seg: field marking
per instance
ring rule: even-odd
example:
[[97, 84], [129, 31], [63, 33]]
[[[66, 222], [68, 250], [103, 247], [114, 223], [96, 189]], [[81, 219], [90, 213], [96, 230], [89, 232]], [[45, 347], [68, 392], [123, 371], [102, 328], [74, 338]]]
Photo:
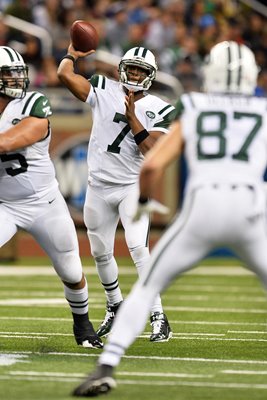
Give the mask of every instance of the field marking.
[[[200, 362], [227, 363], [240, 364], [263, 365], [267, 365], [267, 360], [248, 360], [240, 359], [242, 360], [230, 359], [222, 359], [200, 358], [180, 357], [148, 356], [144, 356], [124, 355], [123, 358], [127, 359], [150, 360], [171, 361], [175, 361], [182, 362], [180, 361], [191, 362]], [[59, 356], [82, 357], [99, 357], [100, 353], [99, 354], [98, 349], [94, 349], [97, 353], [80, 353], [58, 352], [47, 352], [47, 353], [28, 351], [22, 351], [18, 352], [14, 351], [9, 351], [10, 354], [19, 354], [47, 356]]]
[[0, 334], [0, 337], [3, 338], [8, 338], [8, 339], [12, 338], [21, 339], [21, 338], [26, 339], [37, 339], [44, 340], [48, 339], [48, 337], [40, 336], [30, 335], [32, 336], [28, 335], [29, 336], [25, 335], [21, 336], [9, 334], [9, 335]]
[[173, 311], [179, 311], [206, 312], [214, 312], [219, 313], [217, 312], [236, 313], [257, 314], [267, 314], [267, 309], [253, 309], [233, 308], [228, 308], [208, 307], [194, 307], [170, 306], [166, 306], [165, 305], [164, 310]]
[[[253, 322], [239, 322], [217, 321], [202, 321], [194, 320], [190, 321], [180, 320], [181, 321], [174, 320], [170, 320], [168, 321], [172, 324], [193, 325], [205, 325], [212, 326], [210, 325], [225, 326], [229, 325], [236, 326], [257, 326], [266, 327], [267, 329], [267, 323], [259, 322], [251, 323]], [[63, 322], [72, 322], [73, 320], [72, 318], [68, 318], [46, 317], [18, 317], [20, 316], [10, 317], [0, 316], [0, 320], [9, 320], [36, 321], [40, 321]], [[90, 319], [92, 323], [93, 322], [102, 322], [102, 319]]]
[[[173, 335], [172, 338], [174, 340], [189, 340], [222, 341], [231, 341], [252, 342], [257, 342], [255, 343], [263, 342], [267, 342], [267, 339], [255, 339], [229, 338], [207, 337], [191, 336], [177, 336]], [[56, 336], [52, 333], [43, 333], [43, 335], [48, 335], [46, 336], [39, 336], [32, 334], [27, 334], [29, 335], [24, 334], [18, 335], [20, 334], [0, 334], [0, 338], [4, 338], [11, 339], [9, 338], [24, 339], [34, 339], [45, 340], [49, 338], [51, 336]], [[149, 339], [151, 334], [146, 334], [148, 335], [143, 334], [145, 335], [139, 335], [138, 338], [145, 339]], [[74, 336], [71, 334], [63, 334], [61, 335], [56, 335], [59, 336]]]
[[[245, 286], [229, 286], [229, 283], [223, 285], [223, 283], [211, 285], [202, 285], [201, 283], [191, 284], [190, 285], [182, 283], [179, 280], [172, 283], [172, 284], [168, 289], [168, 294], [176, 298], [177, 291], [182, 292], [193, 292], [197, 291], [201, 292], [222, 293], [242, 293], [246, 292], [246, 294], [252, 293], [250, 299], [254, 298], [253, 294], [257, 294], [258, 297], [260, 291], [262, 291], [262, 295], [265, 296], [265, 292], [261, 286], [257, 287]], [[55, 288], [62, 292], [62, 286], [60, 286], [60, 281], [56, 275], [55, 277], [55, 281], [49, 281], [49, 288]], [[90, 282], [90, 290], [92, 289], [98, 291], [103, 289], [100, 283], [96, 283]], [[34, 289], [40, 287], [42, 288], [47, 287], [47, 282], [43, 281], [43, 282], [36, 281], [38, 282], [34, 282]], [[133, 285], [133, 282], [128, 284], [124, 283], [120, 284], [120, 287], [125, 290], [130, 290]], [[32, 289], [33, 285], [32, 282], [23, 282], [23, 287]], [[1, 282], [1, 288], [13, 286], [8, 282]], [[174, 296], [171, 292], [175, 292]], [[104, 300], [104, 293], [103, 295], [102, 295]]]
[[[179, 295], [171, 295], [167, 294], [168, 300], [172, 300], [191, 301], [209, 301], [210, 299], [214, 299], [214, 296], [218, 294], [214, 292], [214, 295], [195, 295], [189, 294], [183, 295], [177, 294]], [[260, 303], [266, 303], [267, 305], [267, 300], [266, 296], [249, 297], [247, 296], [228, 296], [223, 299], [224, 302], [239, 302]], [[227, 289], [225, 289], [225, 293], [227, 293]], [[1, 296], [3, 292], [0, 292]], [[46, 293], [49, 294], [49, 292]]]
[[[191, 270], [186, 273], [187, 275], [210, 276], [255, 276], [255, 274], [249, 270], [241, 266], [234, 266], [229, 265], [225, 266], [220, 266], [199, 266]], [[52, 265], [40, 266], [0, 266], [0, 275], [3, 276], [14, 276], [12, 275], [21, 276], [33, 275], [44, 276], [48, 276], [52, 275], [56, 276], [56, 273]], [[131, 275], [137, 275], [136, 268], [133, 266], [119, 266], [120, 274]], [[95, 266], [90, 267], [83, 267], [83, 271], [87, 274], [97, 275], [97, 272]]]
[[250, 334], [267, 334], [267, 331], [249, 331], [233, 330], [228, 330], [227, 333], [235, 333]]
[[255, 370], [256, 371], [248, 370], [223, 370], [219, 372], [226, 374], [230, 374], [251, 375], [267, 375], [267, 371], [263, 371]]
[[0, 336], [4, 335], [5, 334], [11, 334], [15, 336], [20, 335], [30, 335], [34, 336], [39, 335], [56, 336], [73, 336], [73, 334], [64, 333], [40, 332], [16, 332], [0, 331]]
[[[167, 377], [182, 378], [180, 377], [189, 378], [211, 378], [215, 375], [207, 374], [198, 374], [176, 373], [168, 373], [146, 372], [137, 372], [117, 371], [115, 375], [130, 376], [137, 376], [160, 377]], [[22, 371], [11, 371], [7, 373], [15, 376], [19, 375], [28, 376], [35, 376], [66, 377], [70, 377], [85, 378], [88, 374], [70, 373], [46, 372], [26, 371], [28, 372]]]
[[[169, 306], [165, 306], [164, 309], [168, 311], [174, 311], [206, 312], [235, 313], [258, 314], [267, 314], [267, 309], [256, 309], [234, 308], [229, 308], [207, 307], [197, 307]], [[48, 299], [33, 298], [29, 299], [12, 299], [0, 300], [0, 306], [27, 306], [32, 305], [45, 306], [56, 307], [61, 306], [66, 306], [67, 302], [65, 298], [52, 298]], [[98, 309], [103, 308], [103, 304], [94, 304], [94, 308]], [[90, 305], [90, 298], [89, 300], [89, 307]]]
[[27, 363], [29, 361], [25, 360], [29, 357], [28, 355], [16, 354], [12, 354], [2, 353], [4, 354], [0, 354], [0, 366], [10, 366], [16, 363], [21, 362]]
[[[219, 341], [232, 341], [251, 342], [267, 342], [267, 339], [254, 339], [232, 338], [228, 338], [208, 337], [201, 337], [197, 336], [191, 337], [184, 336], [178, 337], [174, 335], [173, 334], [172, 339], [177, 340], [192, 340]], [[141, 335], [137, 337], [139, 338], [149, 338], [151, 334], [147, 335]]]
[[117, 383], [122, 385], [125, 384], [132, 385], [136, 385], [169, 386], [183, 386], [208, 388], [233, 389], [251, 389], [255, 390], [256, 389], [267, 390], [267, 384], [253, 384], [231, 383], [208, 382], [188, 382], [176, 381], [178, 382], [170, 381], [148, 381], [142, 380], [144, 381], [122, 380], [117, 380]]
[[[204, 333], [200, 333], [194, 332], [196, 333], [187, 332], [189, 333], [174, 333], [171, 339], [178, 340], [195, 340], [218, 341], [230, 341], [253, 342], [267, 342], [267, 339], [241, 338], [224, 338], [225, 334]], [[74, 334], [63, 333], [41, 332], [16, 332], [0, 331], [0, 338], [7, 338], [30, 339], [47, 339], [53, 336], [59, 336], [72, 337]], [[143, 338], [147, 339], [150, 337], [151, 333], [144, 332], [144, 334], [138, 336], [138, 338]], [[38, 336], [40, 335], [47, 335], [45, 336]]]
[[[163, 380], [165, 381], [153, 380], [149, 381], [143, 380], [116, 380], [118, 384], [123, 385], [132, 385], [165, 386], [178, 386], [176, 387], [182, 386], [202, 388], [209, 388], [232, 389], [249, 389], [253, 390], [257, 389], [262, 390], [267, 390], [267, 384], [253, 384], [231, 383], [207, 382], [197, 382], [192, 381], [188, 382], [184, 382], [180, 380], [176, 381], [171, 381]], [[35, 381], [58, 382], [75, 382], [79, 379], [68, 377], [67, 378], [61, 377], [39, 377], [33, 376], [29, 377], [25, 376], [22, 377], [18, 376], [0, 375], [0, 380], [12, 380]]]
[[[63, 290], [64, 289], [60, 288], [56, 291], [46, 290], [41, 291], [28, 289], [29, 290], [12, 290], [12, 297], [29, 297], [29, 293], [33, 297], [40, 299], [45, 298], [47, 299], [52, 298], [62, 299], [63, 295]], [[213, 296], [218, 294], [215, 291], [214, 294], [198, 295], [187, 294], [183, 295], [179, 294], [175, 295], [167, 295], [169, 300], [180, 301], [209, 301], [215, 297]], [[267, 305], [267, 300], [266, 296], [249, 297], [247, 296], [228, 296], [224, 298], [224, 302], [236, 302], [262, 303], [266, 303]], [[92, 291], [92, 288], [90, 287], [89, 303], [93, 303], [103, 301], [103, 307], [105, 307], [105, 301], [104, 294], [99, 291]], [[9, 300], [10, 294], [10, 290], [0, 290], [0, 297], [2, 297], [4, 301]], [[229, 292], [225, 289], [225, 295]], [[18, 299], [14, 299], [14, 301], [18, 301]], [[7, 297], [7, 299], [3, 298]]]
[[176, 291], [181, 291], [197, 292], [195, 291], [204, 292], [214, 292], [215, 294], [220, 293], [245, 293], [243, 292], [254, 294], [255, 292], [258, 296], [260, 290], [262, 290], [262, 294], [264, 295], [265, 294], [264, 290], [260, 287], [242, 286], [243, 287], [237, 286], [231, 286], [230, 287], [228, 282], [227, 284], [228, 286], [223, 286], [222, 284], [218, 285], [215, 284], [211, 286], [212, 285], [202, 285], [198, 282], [196, 285], [190, 284], [190, 285], [182, 283], [178, 281], [174, 283], [168, 288], [168, 295], [173, 296], [170, 294], [173, 290], [176, 294]]

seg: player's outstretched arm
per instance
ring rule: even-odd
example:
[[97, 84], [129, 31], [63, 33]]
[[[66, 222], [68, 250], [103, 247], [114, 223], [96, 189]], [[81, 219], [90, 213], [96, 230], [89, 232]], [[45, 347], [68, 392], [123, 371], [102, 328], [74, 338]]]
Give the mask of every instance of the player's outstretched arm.
[[74, 65], [76, 61], [79, 57], [85, 57], [95, 52], [95, 50], [91, 50], [87, 52], [76, 51], [71, 43], [68, 48], [67, 54], [62, 60], [59, 65], [57, 72], [58, 77], [62, 84], [68, 88], [72, 93], [76, 97], [81, 101], [85, 102], [88, 96], [91, 86], [90, 82], [86, 78], [79, 74], [75, 73], [74, 69]]
[[147, 153], [141, 169], [139, 182], [140, 184], [140, 196], [150, 198], [155, 198], [155, 193], [158, 186], [161, 178], [166, 168], [181, 154], [183, 146], [183, 138], [182, 138], [180, 122], [176, 121], [171, 125], [169, 134], [164, 136], [159, 139], [148, 153]]
[[160, 138], [151, 150], [147, 154], [142, 166], [139, 179], [140, 195], [136, 210], [132, 221], [137, 221], [141, 218], [142, 214], [156, 212], [160, 214], [166, 214], [169, 212], [168, 208], [156, 200], [156, 192], [165, 170], [170, 164], [173, 161], [178, 158], [182, 151], [184, 142], [182, 136], [180, 122], [177, 121], [172, 123], [170, 133]]

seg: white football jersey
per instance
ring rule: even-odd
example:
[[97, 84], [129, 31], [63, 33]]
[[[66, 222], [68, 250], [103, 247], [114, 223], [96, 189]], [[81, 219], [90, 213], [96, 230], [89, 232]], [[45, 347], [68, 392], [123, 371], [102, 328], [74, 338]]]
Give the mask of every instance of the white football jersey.
[[[89, 179], [119, 184], [131, 184], [137, 181], [139, 175], [140, 167], [144, 157], [136, 144], [128, 122], [125, 116], [125, 93], [121, 84], [117, 82], [100, 75], [95, 75], [89, 80], [92, 86], [86, 102], [91, 106], [93, 117], [93, 124], [90, 138], [88, 156]], [[161, 131], [167, 134], [169, 125], [174, 116], [175, 110], [173, 106], [153, 95], [147, 94], [145, 97], [135, 102], [135, 112], [138, 119], [147, 131]]]
[[[51, 135], [51, 130], [49, 126], [46, 138], [30, 146], [6, 153], [0, 153], [0, 201], [9, 202], [15, 201], [22, 202], [36, 199], [41, 197], [58, 186], [53, 165], [48, 152]], [[42, 94], [38, 92], [28, 92], [23, 99], [15, 99], [9, 102], [1, 116], [0, 123], [0, 134], [14, 125], [18, 124], [21, 120], [30, 116], [41, 118], [46, 118], [52, 114], [49, 100]]]
[[176, 106], [177, 114], [181, 119], [182, 132], [185, 142], [185, 154], [188, 165], [190, 181], [190, 187], [205, 183], [231, 183], [236, 184], [240, 183], [253, 184], [261, 182], [266, 168], [267, 158], [267, 99], [254, 97], [235, 95], [216, 95], [194, 92], [189, 94], [183, 94]]

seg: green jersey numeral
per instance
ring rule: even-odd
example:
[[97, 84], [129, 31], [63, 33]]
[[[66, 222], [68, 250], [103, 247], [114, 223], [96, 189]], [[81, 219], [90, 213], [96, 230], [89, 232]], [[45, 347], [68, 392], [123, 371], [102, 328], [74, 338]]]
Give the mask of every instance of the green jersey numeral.
[[[226, 113], [214, 111], [215, 112], [201, 112], [197, 119], [197, 123], [196, 125], [198, 137], [197, 148], [198, 159], [202, 160], [223, 158], [226, 153], [226, 145], [227, 147], [226, 138], [224, 134], [227, 124], [227, 117]], [[251, 118], [254, 122], [253, 128], [249, 131], [244, 142], [238, 152], [232, 154], [232, 158], [237, 160], [244, 161], [249, 161], [248, 149], [260, 128], [262, 124], [262, 116], [258, 114], [253, 113], [237, 112], [233, 112], [233, 119]], [[214, 138], [218, 140], [218, 151], [212, 154], [207, 154], [203, 149], [203, 140], [206, 138]], [[208, 120], [210, 117], [214, 117], [218, 119], [218, 128], [215, 130], [210, 130], [206, 128], [208, 125]]]

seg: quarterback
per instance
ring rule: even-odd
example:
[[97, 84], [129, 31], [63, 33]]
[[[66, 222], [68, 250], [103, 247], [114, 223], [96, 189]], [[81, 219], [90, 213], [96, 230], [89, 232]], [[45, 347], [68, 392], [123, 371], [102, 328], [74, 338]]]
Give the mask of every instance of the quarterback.
[[[117, 226], [120, 219], [124, 229], [126, 242], [130, 253], [139, 275], [145, 270], [149, 259], [148, 239], [149, 231], [149, 218], [146, 214], [137, 223], [133, 223], [131, 219], [135, 202], [138, 198], [138, 177], [145, 153], [154, 145], [158, 138], [166, 134], [170, 123], [174, 116], [175, 108], [161, 99], [147, 92], [156, 76], [157, 66], [153, 53], [144, 47], [136, 47], [131, 49], [123, 56], [119, 65], [119, 82], [100, 75], [95, 75], [89, 80], [74, 72], [74, 64], [77, 59], [89, 55], [95, 51], [85, 53], [76, 51], [70, 43], [67, 54], [60, 63], [58, 70], [59, 79], [77, 98], [89, 104], [92, 110], [93, 122], [88, 151], [88, 185], [84, 209], [84, 220], [86, 225], [92, 253], [100, 279], [106, 294], [107, 301], [106, 316], [97, 331], [100, 337], [106, 335], [110, 332], [115, 315], [123, 299], [118, 280], [118, 268], [114, 255], [114, 243]], [[155, 342], [168, 341], [172, 334], [167, 318], [163, 311], [160, 297], [157, 296], [151, 308], [151, 314], [150, 318], [152, 329], [150, 341]]]
[[[267, 102], [266, 98], [258, 98], [253, 96], [257, 81], [258, 70], [253, 53], [247, 46], [230, 41], [219, 43], [212, 48], [203, 69], [205, 93], [184, 93], [177, 104], [177, 117], [171, 128], [170, 134], [157, 143], [147, 156], [140, 171], [140, 197], [134, 219], [138, 220], [140, 216], [152, 209], [160, 211], [155, 200], [158, 178], [168, 165], [179, 157], [183, 150], [188, 164], [189, 174], [184, 204], [181, 211], [153, 249], [148, 267], [131, 292], [120, 309], [107, 343], [99, 359], [96, 371], [74, 391], [73, 395], [88, 397], [105, 393], [116, 386], [113, 373], [125, 351], [142, 331], [151, 305], [156, 295], [168, 287], [171, 281], [196, 265], [214, 249], [222, 246], [231, 249], [261, 280], [267, 289], [267, 245], [265, 192], [263, 178], [267, 163], [267, 118], [266, 114]], [[134, 324], [128, 324], [130, 314], [138, 315]]]
[[79, 256], [78, 243], [75, 227], [64, 199], [59, 190], [54, 168], [49, 155], [49, 145], [51, 137], [51, 129], [48, 117], [52, 115], [50, 103], [47, 97], [38, 92], [26, 92], [29, 84], [28, 73], [28, 67], [19, 53], [10, 47], [0, 46], [0, 189], [0, 247], [9, 241], [19, 229], [23, 229], [32, 235], [51, 259], [56, 272], [63, 282], [65, 295], [70, 307], [73, 317], [73, 329], [76, 342], [84, 347], [99, 348], [103, 346], [102, 341], [95, 332], [88, 316], [88, 291], [86, 279], [82, 271], [81, 261]]

